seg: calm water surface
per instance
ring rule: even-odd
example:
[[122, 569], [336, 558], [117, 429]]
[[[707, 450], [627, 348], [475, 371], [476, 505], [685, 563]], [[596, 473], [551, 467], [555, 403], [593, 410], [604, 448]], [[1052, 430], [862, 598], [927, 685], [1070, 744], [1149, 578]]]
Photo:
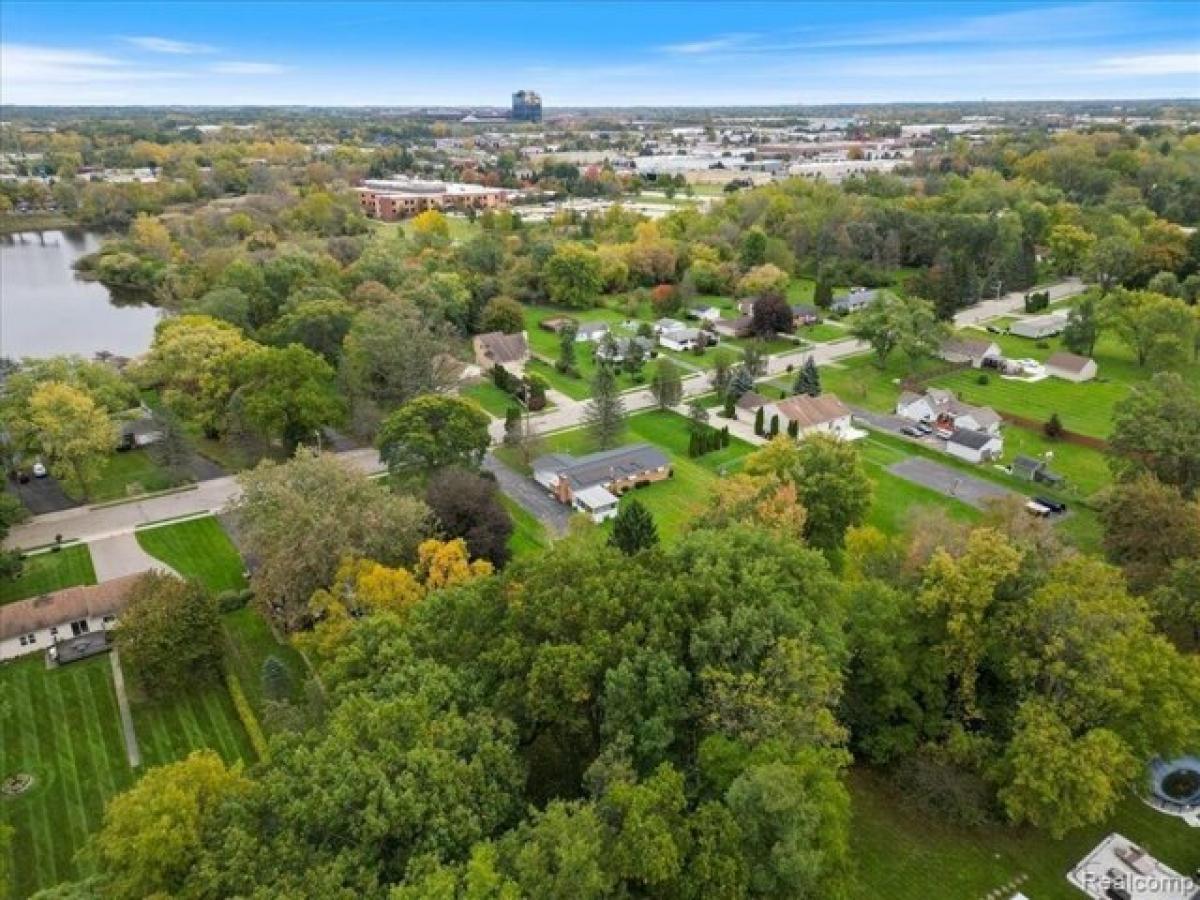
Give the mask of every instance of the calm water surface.
[[29, 232], [0, 236], [0, 355], [12, 358], [49, 356], [68, 352], [89, 357], [100, 350], [123, 356], [135, 356], [147, 350], [161, 311], [148, 305], [114, 305], [105, 286], [77, 278], [71, 264], [77, 259], [98, 249], [103, 239], [92, 232], [70, 231]]

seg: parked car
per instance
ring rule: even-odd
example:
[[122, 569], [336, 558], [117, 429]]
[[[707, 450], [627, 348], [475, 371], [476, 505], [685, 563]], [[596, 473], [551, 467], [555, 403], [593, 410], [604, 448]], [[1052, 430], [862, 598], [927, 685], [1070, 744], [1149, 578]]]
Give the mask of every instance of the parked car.
[[907, 436], [916, 438], [921, 436], [922, 432], [915, 426], [905, 426], [900, 429], [900, 433]]
[[32, 470], [34, 477], [39, 478], [45, 478], [48, 474], [46, 467], [41, 461], [33, 463]]
[[933, 428], [928, 423], [920, 422], [914, 426], [922, 436], [927, 436], [933, 433]]
[[1033, 501], [1045, 507], [1055, 514], [1062, 514], [1068, 509], [1066, 504], [1052, 499], [1041, 496], [1034, 496]]

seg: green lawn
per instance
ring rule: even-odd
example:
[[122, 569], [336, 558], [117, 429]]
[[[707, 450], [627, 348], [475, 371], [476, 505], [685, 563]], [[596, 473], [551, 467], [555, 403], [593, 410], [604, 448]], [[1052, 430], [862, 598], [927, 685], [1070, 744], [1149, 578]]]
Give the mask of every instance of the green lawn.
[[15, 579], [0, 579], [0, 605], [73, 586], [95, 584], [96, 580], [90, 553], [86, 544], [71, 544], [56, 552], [52, 551], [37, 554], [26, 558], [20, 575]]
[[888, 472], [887, 467], [913, 455], [904, 448], [869, 437], [857, 443], [867, 467], [868, 474], [874, 485], [874, 497], [866, 521], [890, 536], [906, 530], [914, 511], [923, 507], [937, 507], [949, 517], [957, 521], [972, 522], [978, 520], [980, 513], [974, 507], [929, 488], [914, 483]]
[[[640, 413], [629, 417], [623, 443], [648, 442], [670, 455], [674, 475], [669, 479], [632, 492], [653, 514], [660, 533], [666, 540], [675, 537], [707, 504], [711, 486], [721, 475], [736, 472], [742, 459], [755, 449], [749, 444], [734, 437], [728, 447], [695, 459], [687, 458], [688, 434], [688, 419], [675, 413], [654, 410]], [[547, 436], [544, 441], [547, 452], [589, 453], [595, 449], [585, 429], [576, 429]], [[529, 472], [516, 454], [506, 448], [495, 451], [516, 470]], [[721, 420], [715, 417], [711, 423], [720, 428]]]
[[14, 899], [28, 897], [38, 889], [90, 874], [88, 864], [74, 857], [87, 838], [100, 825], [106, 800], [133, 783], [135, 775], [128, 765], [107, 655], [48, 671], [41, 653], [0, 666], [0, 774], [23, 772], [34, 775], [35, 785], [21, 796], [0, 798], [0, 821], [16, 829], [8, 850], [9, 892]]
[[852, 337], [846, 328], [826, 322], [821, 322], [813, 325], [800, 327], [795, 334], [812, 343], [822, 343]]
[[493, 417], [503, 419], [509, 407], [517, 404], [516, 399], [506, 392], [502, 390], [489, 378], [459, 391], [461, 395], [476, 402]]
[[[0, 821], [17, 831], [9, 848], [10, 894], [25, 898], [41, 888], [90, 874], [88, 861], [77, 856], [90, 834], [100, 826], [106, 801], [135, 782], [137, 773], [129, 768], [112, 681], [110, 657], [105, 655], [47, 671], [42, 653], [0, 665], [0, 773], [26, 772], [35, 776], [33, 789], [19, 796], [0, 798]], [[155, 703], [136, 701], [131, 705], [145, 768], [176, 760], [199, 747], [213, 747], [228, 761], [254, 759], [224, 685], [218, 683], [195, 692]]]
[[538, 553], [549, 545], [550, 540], [542, 523], [533, 515], [506, 495], [501, 494], [501, 500], [513, 519], [514, 530], [509, 539], [508, 545], [513, 557], [517, 558]]
[[223, 615], [222, 619], [226, 640], [226, 663], [238, 678], [264, 729], [269, 727], [263, 715], [264, 699], [262, 668], [268, 657], [274, 656], [283, 664], [288, 674], [291, 691], [289, 699], [295, 703], [304, 699], [304, 685], [310, 675], [304, 659], [291, 643], [279, 640], [257, 608], [251, 606]]
[[[223, 681], [219, 679], [211, 683], [161, 700], [150, 700], [136, 696], [136, 690], [131, 692], [131, 709], [145, 769], [180, 759], [197, 749], [208, 748], [215, 750], [228, 763], [242, 761], [249, 764], [257, 760]], [[125, 666], [127, 687], [135, 676]]]
[[[1128, 393], [1132, 386], [1149, 379], [1153, 373], [1138, 366], [1130, 350], [1110, 334], [1104, 334], [1097, 344], [1094, 355], [1099, 370], [1097, 380], [1078, 384], [1055, 378], [1047, 378], [1038, 382], [1004, 379], [992, 373], [985, 385], [978, 384], [978, 371], [966, 370], [935, 379], [932, 384], [956, 390], [966, 402], [989, 405], [997, 410], [1044, 421], [1056, 412], [1066, 429], [1106, 439], [1111, 430], [1114, 408]], [[1043, 361], [1062, 348], [1061, 338], [1051, 338], [1041, 342], [1012, 335], [986, 334], [987, 339], [996, 341], [1008, 358], [1030, 358]], [[1181, 374], [1195, 385], [1200, 385], [1200, 364], [1192, 363]], [[977, 339], [986, 336], [980, 330], [970, 329], [961, 334]]]
[[[89, 501], [100, 502], [164, 490], [182, 483], [156, 464], [144, 449], [110, 454], [95, 483], [90, 486]], [[68, 489], [69, 494], [80, 500], [80, 495]]]
[[900, 900], [960, 900], [985, 897], [1023, 874], [1026, 878], [1019, 889], [1035, 900], [1076, 900], [1084, 895], [1066, 881], [1066, 873], [1109, 832], [1118, 831], [1185, 875], [1200, 866], [1200, 838], [1180, 820], [1157, 813], [1133, 797], [1124, 801], [1109, 822], [1079, 831], [1057, 841], [1033, 830], [997, 826], [969, 829], [943, 822], [926, 812], [912, 807], [904, 796], [876, 773], [860, 768], [851, 771], [849, 779], [853, 813], [851, 832], [852, 855], [858, 863], [858, 896]]
[[244, 565], [236, 549], [218, 521], [212, 515], [200, 518], [140, 529], [136, 533], [138, 542], [147, 553], [163, 561], [185, 577], [198, 579], [214, 592], [245, 587]]

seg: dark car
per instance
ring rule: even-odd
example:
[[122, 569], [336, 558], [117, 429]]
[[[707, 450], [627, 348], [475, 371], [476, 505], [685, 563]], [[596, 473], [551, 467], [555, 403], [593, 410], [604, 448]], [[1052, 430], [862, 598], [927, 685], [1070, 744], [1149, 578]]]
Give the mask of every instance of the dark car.
[[1068, 509], [1066, 504], [1052, 499], [1041, 496], [1034, 496], [1034, 501], [1043, 506], [1055, 514], [1062, 514]]
[[914, 426], [920, 434], [926, 436], [933, 433], [934, 428], [927, 423], [922, 422]]
[[905, 426], [900, 429], [901, 434], [911, 437], [920, 437], [922, 433], [916, 426]]

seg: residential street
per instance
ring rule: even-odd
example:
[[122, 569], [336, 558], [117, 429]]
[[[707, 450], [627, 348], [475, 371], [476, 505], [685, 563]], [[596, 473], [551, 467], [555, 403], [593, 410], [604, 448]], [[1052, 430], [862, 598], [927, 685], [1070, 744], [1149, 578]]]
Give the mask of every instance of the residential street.
[[[12, 529], [4, 544], [9, 547], [33, 547], [52, 543], [60, 533], [64, 539], [92, 541], [133, 532], [138, 526], [156, 521], [207, 512], [218, 512], [239, 494], [235, 476], [225, 476], [198, 483], [194, 488], [171, 494], [105, 507], [81, 507], [35, 516]], [[866, 352], [869, 348], [859, 340], [847, 338], [768, 358], [768, 376], [780, 374], [790, 364], [798, 367], [810, 354], [820, 366]], [[587, 401], [578, 401], [554, 391], [554, 408], [531, 419], [534, 430], [541, 435], [574, 427], [583, 421]], [[971, 325], [1022, 309], [1025, 292], [1014, 292], [959, 312], [955, 321], [958, 326]], [[371, 474], [384, 470], [374, 448], [362, 448], [335, 454], [346, 464]], [[655, 401], [648, 387], [623, 393], [622, 398], [628, 413], [655, 407]], [[683, 377], [684, 399], [710, 392], [711, 388], [708, 372]], [[1045, 287], [1054, 302], [1082, 292], [1085, 286], [1077, 279], [1070, 279]], [[502, 483], [506, 493], [541, 519], [543, 515], [529, 505], [535, 502], [511, 480]], [[761, 443], [748, 423], [731, 423], [731, 432], [753, 443]], [[488, 430], [494, 442], [503, 439], [504, 422], [496, 418]]]

